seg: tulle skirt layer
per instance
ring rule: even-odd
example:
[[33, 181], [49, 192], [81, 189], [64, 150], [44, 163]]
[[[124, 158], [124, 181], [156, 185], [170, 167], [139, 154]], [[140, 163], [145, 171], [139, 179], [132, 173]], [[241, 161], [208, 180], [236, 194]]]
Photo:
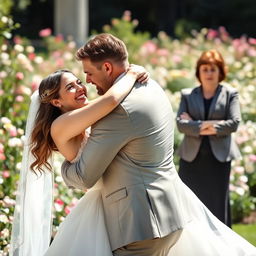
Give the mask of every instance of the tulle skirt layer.
[[191, 213], [192, 219], [183, 230], [180, 238], [176, 244], [172, 247], [168, 256], [232, 256], [256, 256], [256, 248], [216, 218], [204, 205], [186, 185], [184, 184], [185, 193], [189, 203], [189, 209]]
[[102, 199], [100, 190], [93, 190], [87, 192], [79, 201], [78, 205], [73, 209], [60, 226], [58, 231], [50, 247], [44, 256], [57, 256], [61, 255], [70, 256], [112, 256], [110, 245], [107, 232], [105, 224]]
[[[181, 236], [176, 244], [171, 249], [168, 256], [256, 256], [256, 248], [217, 219], [203, 204], [187, 186], [181, 184], [182, 193], [186, 198], [187, 208], [190, 212], [191, 220], [185, 227], [182, 232]], [[112, 254], [104, 219], [104, 214], [102, 200], [100, 190], [98, 189], [87, 192], [81, 199], [79, 203], [66, 218], [60, 227], [49, 249], [45, 255], [50, 256], [62, 255], [69, 256], [111, 256]]]

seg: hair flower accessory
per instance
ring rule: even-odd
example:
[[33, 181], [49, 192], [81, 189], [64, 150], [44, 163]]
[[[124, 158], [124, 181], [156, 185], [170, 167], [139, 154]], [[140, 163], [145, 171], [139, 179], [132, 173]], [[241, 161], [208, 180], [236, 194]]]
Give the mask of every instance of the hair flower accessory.
[[48, 89], [44, 91], [40, 96], [41, 99], [43, 99], [48, 96], [49, 96], [50, 92], [50, 90]]

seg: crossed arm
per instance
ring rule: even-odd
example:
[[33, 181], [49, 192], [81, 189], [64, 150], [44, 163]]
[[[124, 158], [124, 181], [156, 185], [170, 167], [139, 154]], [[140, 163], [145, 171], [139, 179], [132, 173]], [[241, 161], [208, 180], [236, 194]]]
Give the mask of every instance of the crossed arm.
[[226, 103], [227, 110], [223, 109], [223, 119], [217, 120], [194, 120], [188, 112], [187, 101], [185, 95], [182, 95], [180, 106], [179, 111], [178, 109], [177, 123], [179, 131], [187, 135], [192, 136], [204, 136], [208, 135], [225, 136], [229, 135], [237, 130], [239, 123], [241, 120], [240, 106], [239, 104], [238, 91], [233, 91], [235, 92], [230, 93], [230, 97], [229, 102]]
[[[209, 120], [205, 121], [202, 121], [200, 127], [199, 135], [216, 135], [217, 133], [217, 129], [215, 127], [216, 124], [223, 124], [224, 122], [224, 120]], [[180, 115], [180, 117], [182, 120], [186, 120], [190, 121], [193, 120], [188, 113], [184, 112]]]
[[[194, 120], [192, 114], [190, 114], [188, 105], [190, 101], [189, 100], [190, 94], [182, 94], [180, 105], [178, 112], [177, 120], [177, 124], [179, 131], [189, 136], [195, 136], [195, 137], [207, 135], [225, 136], [229, 135], [237, 130], [239, 123], [241, 120], [241, 116], [239, 100], [238, 93], [237, 91], [230, 91], [229, 94], [229, 99], [224, 105], [217, 106], [222, 108], [223, 114], [222, 119], [214, 120]], [[198, 111], [195, 108], [194, 111]]]

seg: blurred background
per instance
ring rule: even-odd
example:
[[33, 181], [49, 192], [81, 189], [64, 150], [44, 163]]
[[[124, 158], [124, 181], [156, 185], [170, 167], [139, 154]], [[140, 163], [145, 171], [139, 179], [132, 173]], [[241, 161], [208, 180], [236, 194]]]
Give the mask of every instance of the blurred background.
[[[194, 75], [196, 62], [203, 51], [214, 48], [220, 51], [224, 57], [229, 71], [224, 83], [238, 89], [243, 120], [234, 136], [243, 156], [241, 160], [233, 161], [231, 174], [230, 191], [232, 209], [233, 229], [256, 246], [256, 104], [256, 0], [161, 0], [155, 1], [147, 0], [114, 0], [110, 1], [96, 0], [1, 0], [0, 5], [0, 256], [8, 254], [16, 193], [22, 157], [26, 119], [31, 95], [38, 87], [41, 80], [50, 73], [58, 69], [67, 68], [83, 80], [85, 80], [81, 64], [74, 59], [75, 51], [94, 33], [108, 32], [122, 39], [127, 45], [130, 62], [142, 65], [150, 72], [152, 78], [158, 81], [168, 96], [176, 113], [178, 107], [181, 89], [198, 85]], [[53, 208], [53, 237], [64, 218], [76, 204], [82, 193], [78, 191], [70, 191], [64, 184], [59, 172], [62, 159], [58, 154], [54, 163], [55, 172], [54, 177], [55, 184]], [[183, 135], [175, 129], [175, 150], [180, 143]], [[97, 97], [94, 89], [88, 84], [90, 98]], [[178, 166], [177, 155], [174, 162]]]
[[[109, 1], [99, 0], [86, 0], [86, 6], [82, 12], [86, 15], [88, 29], [89, 33], [94, 30], [99, 30], [113, 18], [118, 18], [126, 9], [132, 12], [133, 18], [140, 21], [136, 30], [146, 31], [150, 32], [151, 36], [156, 36], [159, 31], [164, 31], [171, 36], [180, 36], [185, 37], [184, 33], [189, 34], [192, 28], [198, 30], [204, 27], [215, 29], [221, 26], [225, 27], [233, 37], [239, 37], [243, 35], [254, 37], [256, 32], [255, 27], [255, 22], [256, 2], [253, 0], [163, 0], [154, 1], [150, 0], [113, 0]], [[20, 35], [24, 35], [30, 38], [38, 38], [38, 31], [43, 28], [48, 27], [54, 30], [54, 8], [60, 1], [60, 5], [65, 5], [65, 2], [70, 2], [71, 6], [78, 4], [82, 5], [81, 1], [37, 0], [13, 0], [12, 12], [14, 19], [22, 25], [17, 31]], [[66, 19], [75, 19], [72, 15]]]

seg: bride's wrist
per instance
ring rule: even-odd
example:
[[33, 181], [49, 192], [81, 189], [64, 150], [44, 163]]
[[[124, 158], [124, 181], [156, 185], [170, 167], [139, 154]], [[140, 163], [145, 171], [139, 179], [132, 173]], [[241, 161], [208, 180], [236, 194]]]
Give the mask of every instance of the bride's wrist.
[[135, 79], [136, 80], [139, 76], [141, 73], [138, 72], [131, 69], [129, 69], [126, 74], [127, 75]]

